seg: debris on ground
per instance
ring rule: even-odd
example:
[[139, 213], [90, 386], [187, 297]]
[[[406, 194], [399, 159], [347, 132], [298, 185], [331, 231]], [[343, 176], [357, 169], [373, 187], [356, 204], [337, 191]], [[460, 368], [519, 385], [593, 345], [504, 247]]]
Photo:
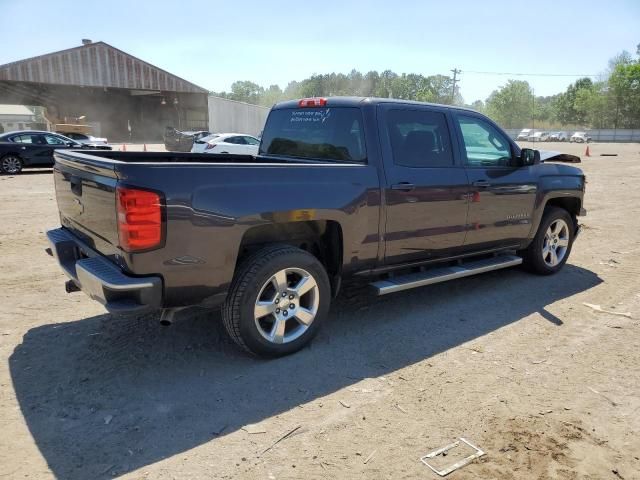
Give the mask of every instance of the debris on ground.
[[406, 409], [405, 409], [401, 406], [399, 404], [395, 404], [395, 407], [402, 412], [406, 414], [407, 413], [408, 413]]
[[[454, 471], [470, 463], [475, 459], [485, 455], [485, 452], [474, 445], [464, 438], [460, 437], [457, 441], [429, 453], [419, 459], [434, 472], [440, 476], [445, 476]], [[439, 469], [429, 463], [429, 460], [434, 461], [432, 460], [438, 457], [444, 457], [448, 455], [449, 451], [460, 446], [462, 442], [476, 452], [451, 465], [444, 468]]]
[[274, 447], [279, 443], [289, 437], [295, 432], [301, 428], [301, 425], [296, 426], [296, 427], [289, 431], [278, 439], [268, 447], [264, 450], [261, 452], [260, 456], [264, 454], [270, 450]]
[[628, 318], [632, 318], [631, 313], [629, 312], [615, 312], [610, 310], [606, 310], [601, 307], [600, 305], [583, 302], [583, 306], [584, 305], [600, 313], [604, 313], [618, 316], [622, 316]]
[[108, 415], [104, 417], [104, 421], [105, 425], [109, 425], [113, 418], [113, 415]]
[[377, 450], [373, 450], [375, 451], [371, 452], [369, 456], [365, 459], [363, 463], [366, 464], [372, 459]]
[[339, 400], [339, 402], [343, 407], [347, 408], [351, 408], [350, 404], [347, 403], [341, 400]]
[[610, 259], [604, 262], [602, 261], [599, 262], [600, 265], [604, 265], [616, 268], [618, 266], [620, 262], [619, 262], [614, 259]]
[[242, 427], [242, 430], [246, 431], [249, 434], [262, 434], [267, 433], [266, 429], [256, 424], [249, 424]]
[[601, 396], [609, 402], [610, 402], [612, 406], [618, 406], [618, 403], [614, 401], [604, 394], [596, 390], [591, 387], [587, 387], [589, 390], [596, 394]]

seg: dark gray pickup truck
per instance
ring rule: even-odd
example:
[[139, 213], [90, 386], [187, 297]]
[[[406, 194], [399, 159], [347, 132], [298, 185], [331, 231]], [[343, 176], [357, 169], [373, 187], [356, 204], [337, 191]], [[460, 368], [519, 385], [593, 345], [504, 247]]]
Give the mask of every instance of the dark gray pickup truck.
[[247, 351], [263, 356], [277, 356], [297, 351], [317, 333], [343, 280], [365, 278], [379, 295], [521, 264], [539, 274], [554, 274], [566, 263], [579, 228], [577, 217], [583, 214], [584, 174], [578, 169], [560, 162], [580, 162], [578, 157], [558, 154], [543, 160], [539, 151], [519, 148], [490, 118], [462, 108], [387, 99], [355, 98], [315, 98], [280, 103], [270, 111], [257, 157], [201, 154], [56, 151], [54, 179], [62, 227], [48, 232], [50, 250], [70, 278], [66, 291], [82, 290], [115, 314], [162, 310], [162, 318], [168, 318], [186, 306], [221, 307], [224, 323], [231, 337]]

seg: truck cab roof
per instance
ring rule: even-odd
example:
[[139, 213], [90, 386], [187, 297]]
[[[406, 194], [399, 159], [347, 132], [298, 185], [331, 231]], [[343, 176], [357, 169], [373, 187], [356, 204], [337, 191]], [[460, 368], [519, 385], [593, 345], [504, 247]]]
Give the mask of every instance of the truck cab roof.
[[[429, 106], [454, 110], [458, 110], [475, 113], [475, 110], [463, 107], [441, 104], [391, 98], [368, 97], [346, 96], [337, 96], [333, 97], [310, 97], [303, 100], [319, 99], [321, 98], [326, 101], [325, 107], [361, 107], [365, 105], [392, 104], [418, 105], [423, 106]], [[299, 108], [299, 102], [304, 99], [296, 99], [280, 102], [274, 105], [273, 109], [284, 109]]]

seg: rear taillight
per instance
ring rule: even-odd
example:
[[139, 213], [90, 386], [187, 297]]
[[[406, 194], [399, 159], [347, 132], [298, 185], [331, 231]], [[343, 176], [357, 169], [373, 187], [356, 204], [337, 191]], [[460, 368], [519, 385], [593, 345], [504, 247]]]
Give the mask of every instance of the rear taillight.
[[299, 100], [298, 105], [300, 107], [321, 107], [326, 106], [327, 102], [327, 98], [307, 98]]
[[217, 144], [207, 143], [205, 147], [205, 150], [213, 149], [216, 145]]
[[162, 204], [160, 196], [156, 193], [144, 190], [117, 187], [117, 216], [120, 247], [124, 250], [130, 252], [154, 248], [162, 243]]

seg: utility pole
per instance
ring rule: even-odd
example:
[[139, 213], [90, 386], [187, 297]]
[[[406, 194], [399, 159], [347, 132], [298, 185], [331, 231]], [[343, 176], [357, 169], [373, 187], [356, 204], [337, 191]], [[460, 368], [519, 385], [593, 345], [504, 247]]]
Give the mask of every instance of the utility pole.
[[457, 80], [457, 75], [462, 72], [461, 71], [461, 70], [454, 68], [453, 70], [449, 70], [453, 73], [453, 82], [452, 87], [451, 102], [452, 106], [454, 104], [456, 88], [456, 83], [460, 80]]

